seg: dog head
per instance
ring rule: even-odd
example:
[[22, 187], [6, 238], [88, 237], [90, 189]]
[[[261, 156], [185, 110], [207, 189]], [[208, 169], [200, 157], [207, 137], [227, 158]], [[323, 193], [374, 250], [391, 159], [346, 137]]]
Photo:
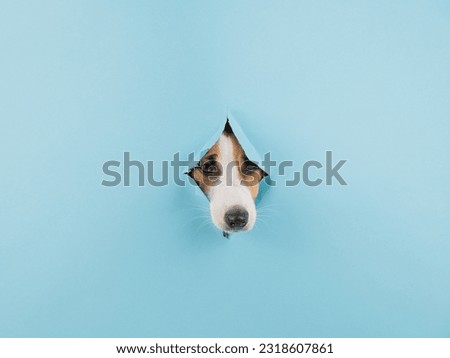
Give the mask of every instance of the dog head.
[[212, 220], [216, 227], [223, 231], [226, 237], [229, 233], [249, 230], [254, 226], [256, 219], [256, 213], [255, 200], [258, 194], [260, 181], [268, 174], [246, 156], [245, 152], [234, 133], [228, 120], [223, 131], [216, 142], [200, 160], [198, 164], [187, 173], [197, 184], [210, 201], [210, 211]]

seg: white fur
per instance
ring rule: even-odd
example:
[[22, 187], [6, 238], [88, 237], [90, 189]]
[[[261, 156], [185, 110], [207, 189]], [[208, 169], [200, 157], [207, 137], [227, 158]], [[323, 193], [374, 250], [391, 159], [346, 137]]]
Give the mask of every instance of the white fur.
[[222, 167], [222, 175], [220, 178], [220, 184], [213, 186], [209, 188], [210, 210], [213, 223], [221, 230], [225, 231], [229, 231], [224, 220], [225, 214], [231, 208], [237, 206], [244, 208], [249, 213], [248, 222], [242, 230], [248, 230], [252, 228], [256, 220], [256, 211], [255, 204], [248, 187], [241, 184], [241, 178], [240, 178], [237, 164], [232, 166], [232, 162], [237, 160], [233, 151], [233, 147], [232, 142], [228, 136], [222, 134], [219, 140], [218, 146], [220, 153], [219, 161]]

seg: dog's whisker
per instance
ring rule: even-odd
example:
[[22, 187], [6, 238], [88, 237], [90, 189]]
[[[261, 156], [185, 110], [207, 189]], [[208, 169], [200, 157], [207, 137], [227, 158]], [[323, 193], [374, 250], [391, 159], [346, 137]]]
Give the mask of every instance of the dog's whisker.
[[256, 224], [255, 225], [255, 226], [258, 225], [258, 228], [262, 226], [260, 225], [264, 225], [264, 226], [266, 230], [270, 230], [269, 224], [264, 220], [258, 220]]
[[279, 211], [275, 209], [270, 207], [262, 207], [257, 209], [259, 210], [257, 211], [262, 212], [267, 212], [265, 211], [272, 212], [277, 212]]

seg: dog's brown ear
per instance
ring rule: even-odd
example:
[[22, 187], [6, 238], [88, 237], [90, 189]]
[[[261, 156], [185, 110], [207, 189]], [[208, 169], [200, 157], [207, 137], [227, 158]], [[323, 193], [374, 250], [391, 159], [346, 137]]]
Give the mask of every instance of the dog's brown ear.
[[265, 178], [267, 175], [268, 177], [268, 173], [262, 169], [259, 165], [255, 164], [256, 168], [255, 172], [256, 171], [259, 175], [259, 179], [258, 182], [259, 182]]
[[189, 176], [189, 177], [193, 179], [196, 184], [199, 185], [199, 182], [195, 179], [194, 174], [195, 167], [192, 168], [188, 170], [190, 171], [183, 173], [185, 174]]
[[266, 177], [270, 175], [260, 167], [258, 165], [258, 169], [260, 176], [259, 182], [263, 180]]
[[266, 177], [270, 175], [269, 174], [261, 168], [259, 166], [259, 168], [261, 172], [261, 180]]

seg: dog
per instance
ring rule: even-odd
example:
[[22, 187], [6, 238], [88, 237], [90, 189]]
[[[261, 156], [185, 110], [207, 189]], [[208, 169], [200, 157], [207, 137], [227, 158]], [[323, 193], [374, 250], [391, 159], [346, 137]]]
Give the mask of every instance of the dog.
[[211, 219], [215, 226], [223, 232], [223, 236], [229, 238], [228, 234], [251, 230], [256, 222], [256, 214], [255, 200], [258, 194], [259, 184], [268, 174], [255, 163], [248, 158], [238, 139], [234, 134], [228, 119], [219, 138], [200, 160], [195, 167], [191, 168], [186, 174], [193, 179], [209, 200]]

